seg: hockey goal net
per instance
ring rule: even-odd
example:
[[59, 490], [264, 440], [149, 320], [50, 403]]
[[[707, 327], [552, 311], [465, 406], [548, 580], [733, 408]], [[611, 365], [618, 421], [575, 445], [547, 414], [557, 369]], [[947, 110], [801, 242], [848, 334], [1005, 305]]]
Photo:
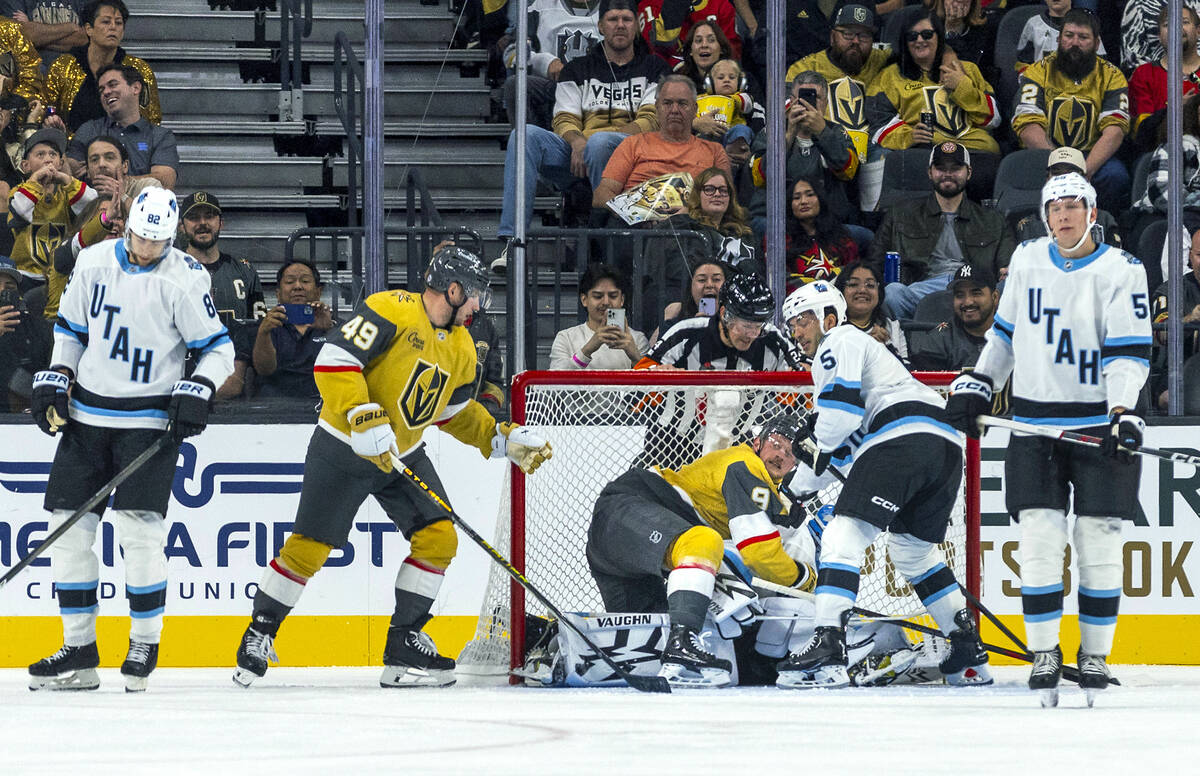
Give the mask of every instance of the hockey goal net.
[[[802, 419], [812, 411], [812, 384], [809, 372], [774, 373], [654, 370], [608, 372], [526, 372], [513, 379], [512, 420], [536, 429], [552, 442], [555, 456], [531, 477], [510, 466], [493, 543], [546, 596], [564, 611], [585, 612], [603, 611], [603, 602], [588, 570], [585, 547], [593, 506], [603, 486], [633, 466], [679, 467], [709, 450], [748, 440], [762, 423], [783, 413]], [[500, 674], [524, 662], [525, 614], [545, 616], [544, 609], [500, 568], [492, 566], [475, 636], [459, 655], [460, 669], [467, 673]], [[943, 548], [956, 577], [978, 595], [979, 456], [977, 442], [968, 445], [963, 482]], [[866, 552], [858, 606], [892, 616], [905, 617], [923, 615], [924, 608], [887, 557], [887, 532]], [[836, 501], [841, 485], [834, 483], [804, 504], [809, 513]], [[953, 374], [922, 372], [916, 377], [943, 393]]]

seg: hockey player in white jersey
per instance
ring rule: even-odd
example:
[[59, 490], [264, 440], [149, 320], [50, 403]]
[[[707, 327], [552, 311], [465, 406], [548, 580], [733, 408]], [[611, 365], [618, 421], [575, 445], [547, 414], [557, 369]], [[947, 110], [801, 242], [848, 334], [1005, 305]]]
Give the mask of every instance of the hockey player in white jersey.
[[1141, 445], [1145, 422], [1132, 411], [1148, 375], [1151, 327], [1146, 275], [1135, 257], [1093, 239], [1091, 228], [1097, 217], [1095, 189], [1080, 174], [1052, 177], [1042, 190], [1042, 217], [1051, 236], [1022, 243], [1014, 253], [992, 330], [975, 368], [953, 381], [947, 408], [950, 423], [977, 437], [977, 417], [988, 412], [993, 388], [1012, 377], [1012, 407], [1015, 420], [1069, 429], [1085, 429], [1106, 439], [1103, 451], [1038, 437], [1013, 436], [1005, 462], [1006, 509], [1020, 522], [1022, 601], [1028, 644], [1035, 656], [1029, 687], [1041, 691], [1044, 705], [1055, 705], [1062, 668], [1059, 630], [1063, 604], [1063, 558], [1068, 539], [1066, 512], [1070, 493], [1076, 516], [1073, 535], [1079, 574], [1078, 598], [1080, 637], [1078, 669], [1090, 702], [1110, 681], [1106, 660], [1113, 642], [1123, 579], [1121, 524], [1136, 515], [1140, 463], [1117, 447], [1135, 449]]
[[[172, 248], [179, 208], [171, 191], [155, 188], [142, 192], [130, 207], [124, 239], [107, 241], [81, 251], [59, 307], [50, 369], [35, 374], [32, 398], [33, 419], [46, 434], [61, 435], [49, 477], [44, 505], [51, 513], [47, 530], [53, 531], [115, 475], [169, 431], [174, 439], [114, 490], [113, 519], [124, 558], [131, 622], [129, 651], [121, 669], [128, 691], [144, 690], [157, 661], [167, 583], [165, 513], [174, 476], [179, 441], [204, 429], [213, 391], [232, 373], [234, 350], [210, 297], [208, 273], [185, 253]], [[64, 646], [53, 655], [30, 665], [30, 689], [94, 689], [98, 688], [96, 630], [99, 561], [93, 547], [105, 501], [54, 542], [49, 551], [64, 633]], [[189, 350], [198, 355], [194, 374], [184, 378], [184, 362]]]
[[905, 576], [950, 643], [950, 655], [938, 666], [950, 684], [991, 684], [987, 655], [961, 590], [937, 543], [943, 541], [962, 478], [963, 460], [961, 437], [945, 422], [943, 401], [935, 391], [915, 380], [887, 348], [854, 326], [840, 326], [847, 318], [843, 295], [827, 281], [815, 281], [791, 293], [784, 302], [783, 315], [794, 339], [811, 359], [816, 413], [810, 426], [817, 448], [797, 450], [797, 456], [821, 476], [836, 455], [845, 460], [852, 452], [854, 464], [835, 506], [835, 515], [823, 532], [815, 602], [815, 633], [807, 645], [778, 664], [780, 688], [837, 687], [848, 685], [845, 617], [856, 602], [864, 553], [883, 529], [891, 530], [888, 553], [897, 570]]

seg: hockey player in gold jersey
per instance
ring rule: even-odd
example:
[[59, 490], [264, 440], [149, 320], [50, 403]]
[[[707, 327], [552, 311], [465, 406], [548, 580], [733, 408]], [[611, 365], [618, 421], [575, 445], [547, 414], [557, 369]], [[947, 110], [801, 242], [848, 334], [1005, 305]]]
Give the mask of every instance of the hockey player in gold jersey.
[[488, 303], [487, 271], [478, 256], [452, 245], [438, 247], [426, 272], [424, 292], [390, 291], [370, 295], [339, 330], [332, 330], [315, 363], [314, 376], [324, 404], [307, 452], [303, 486], [293, 532], [266, 571], [253, 603], [253, 614], [238, 651], [235, 681], [244, 686], [265, 674], [268, 659], [277, 660], [272, 646], [281, 622], [295, 606], [307, 582], [324, 564], [330, 552], [346, 543], [355, 513], [369, 494], [374, 497], [410, 543], [410, 552], [396, 576], [396, 603], [384, 651], [381, 687], [453, 684], [454, 660], [439, 655], [431, 639], [422, 630], [445, 573], [457, 550], [456, 532], [443, 511], [393, 470], [393, 455], [444, 497], [445, 493], [420, 440], [425, 427], [434, 425], [489, 457], [506, 456], [529, 474], [552, 455], [548, 442], [512, 423], [498, 423], [472, 396], [476, 362], [475, 345], [464, 324]]
[[724, 540], [733, 540], [743, 561], [755, 575], [775, 583], [812, 589], [813, 569], [795, 562], [785, 551], [777, 526], [787, 517], [788, 507], [779, 490], [779, 482], [796, 466], [791, 441], [800, 433], [796, 421], [783, 416], [768, 422], [753, 441], [709, 453], [677, 470], [633, 468], [607, 485], [596, 501], [586, 547], [587, 562], [609, 612], [670, 612], [671, 628], [659, 673], [675, 687], [724, 686], [730, 683], [731, 662], [715, 657], [698, 638], [714, 591], [715, 576], [724, 556]]

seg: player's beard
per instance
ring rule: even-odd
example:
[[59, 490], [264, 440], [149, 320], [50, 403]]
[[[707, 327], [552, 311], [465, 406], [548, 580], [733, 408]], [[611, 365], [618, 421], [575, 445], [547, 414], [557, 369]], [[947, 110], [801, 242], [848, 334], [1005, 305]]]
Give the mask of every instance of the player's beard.
[[198, 233], [191, 235], [187, 239], [190, 247], [196, 248], [200, 250], [208, 250], [216, 244], [219, 238], [220, 230], [214, 230], [210, 233]]
[[1055, 59], [1055, 67], [1064, 75], [1074, 81], [1081, 81], [1091, 73], [1096, 65], [1097, 56], [1095, 51], [1086, 53], [1076, 46], [1059, 51]]

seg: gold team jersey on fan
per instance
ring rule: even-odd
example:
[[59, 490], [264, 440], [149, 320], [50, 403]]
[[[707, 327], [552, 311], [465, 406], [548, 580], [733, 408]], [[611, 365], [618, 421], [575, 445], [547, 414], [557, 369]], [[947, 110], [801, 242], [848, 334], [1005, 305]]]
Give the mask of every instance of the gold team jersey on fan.
[[800, 73], [807, 71], [817, 72], [826, 79], [828, 86], [828, 96], [825, 118], [843, 127], [852, 139], [859, 156], [860, 163], [865, 163], [870, 134], [866, 105], [867, 87], [887, 64], [891, 50], [872, 48], [865, 63], [858, 74], [853, 76], [847, 74], [830, 61], [827, 50], [816, 52], [794, 62], [787, 72], [786, 83], [791, 84]]
[[991, 85], [986, 82], [974, 62], [961, 61], [965, 75], [952, 92], [931, 79], [912, 80], [901, 74], [898, 65], [892, 65], [883, 70], [868, 89], [868, 110], [873, 142], [890, 149], [905, 149], [911, 147], [913, 127], [920, 122], [922, 113], [932, 113], [934, 120], [934, 145], [949, 141], [958, 142], [971, 151], [997, 153], [1000, 146], [988, 131], [1000, 125], [1000, 116]]
[[1128, 84], [1118, 67], [1098, 57], [1096, 66], [1086, 78], [1077, 82], [1062, 74], [1054, 65], [1057, 54], [1053, 53], [1024, 70], [1019, 81], [1019, 95], [1012, 121], [1012, 129], [1018, 136], [1025, 127], [1036, 124], [1044, 128], [1054, 146], [1070, 146], [1086, 153], [1094, 146], [1103, 130], [1110, 126], [1118, 126], [1126, 135], [1129, 130]]
[[657, 469], [658, 473], [670, 484], [687, 494], [702, 519], [724, 539], [734, 541], [740, 554], [755, 575], [779, 584], [794, 585], [801, 573], [794, 560], [785, 553], [776, 522], [787, 516], [788, 509], [762, 461], [749, 445], [742, 444], [709, 453], [677, 470]]
[[420, 295], [400, 290], [371, 294], [339, 329], [332, 329], [314, 364], [314, 377], [323, 401], [318, 424], [348, 444], [350, 436], [347, 414], [357, 406], [371, 402], [378, 403], [387, 412], [402, 455], [418, 446], [424, 429], [434, 423], [463, 442], [477, 447], [485, 457], [489, 455], [497, 421], [471, 396], [477, 361], [475, 344], [466, 327], [437, 328], [430, 322]]

